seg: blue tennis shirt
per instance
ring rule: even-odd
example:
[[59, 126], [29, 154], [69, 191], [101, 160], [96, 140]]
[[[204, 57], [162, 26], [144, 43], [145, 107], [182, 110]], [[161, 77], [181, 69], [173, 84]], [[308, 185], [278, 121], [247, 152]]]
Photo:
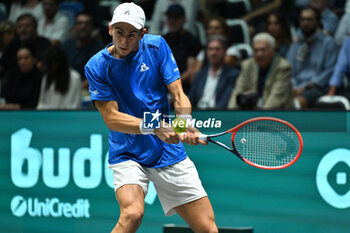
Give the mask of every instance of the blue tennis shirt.
[[[89, 90], [91, 96], [91, 100], [110, 101], [117, 101], [119, 107], [119, 111], [142, 119], [144, 112], [150, 112], [155, 113], [158, 109], [161, 114], [169, 115], [169, 105], [166, 86], [180, 78], [180, 74], [170, 48], [162, 37], [147, 34], [140, 40], [139, 49], [131, 53], [125, 59], [118, 59], [112, 56], [107, 49], [111, 44], [93, 56], [88, 62], [85, 67], [85, 73], [90, 85]], [[154, 168], [168, 166], [184, 160], [187, 156], [186, 152], [182, 144], [168, 144], [162, 141], [156, 135], [138, 135], [122, 133], [110, 130], [109, 137], [109, 164], [114, 164], [129, 160], [133, 160], [146, 167], [150, 167]]]

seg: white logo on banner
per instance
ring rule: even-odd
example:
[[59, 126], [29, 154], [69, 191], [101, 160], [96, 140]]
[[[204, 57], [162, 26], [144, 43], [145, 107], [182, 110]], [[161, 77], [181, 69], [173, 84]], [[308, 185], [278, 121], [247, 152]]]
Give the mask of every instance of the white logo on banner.
[[326, 154], [321, 160], [317, 169], [316, 176], [316, 182], [318, 190], [322, 198], [330, 205], [336, 208], [343, 209], [350, 207], [350, 189], [343, 195], [337, 193], [335, 189], [330, 184], [328, 175], [335, 166], [340, 163], [343, 163], [348, 166], [347, 171], [336, 171], [335, 178], [335, 185], [342, 187], [346, 187], [345, 185], [349, 182], [348, 178], [350, 175], [349, 173], [350, 169], [350, 150], [344, 149], [335, 149]]
[[60, 202], [59, 198], [47, 198], [43, 201], [41, 201], [37, 198], [30, 198], [26, 199], [19, 195], [12, 198], [11, 203], [11, 210], [13, 214], [17, 217], [22, 217], [27, 213], [32, 217], [55, 217], [78, 218], [90, 218], [89, 207], [90, 209], [90, 204], [88, 199], [77, 199], [75, 203], [64, 202]]
[[[42, 152], [39, 150], [30, 146], [31, 141], [33, 134], [30, 130], [24, 128], [17, 131], [11, 135], [11, 179], [13, 184], [19, 188], [31, 188], [38, 184], [41, 174], [44, 185], [52, 189], [62, 189], [68, 186], [72, 177], [75, 185], [82, 189], [93, 189], [98, 187], [102, 182], [103, 178], [108, 186], [114, 189], [113, 180], [113, 171], [108, 168], [108, 151], [103, 159], [102, 144], [102, 135], [98, 134], [90, 134], [90, 146], [79, 148], [74, 153], [68, 148], [63, 147], [58, 149], [56, 153], [53, 148], [47, 147], [43, 148]], [[51, 210], [53, 206], [56, 210], [60, 203], [58, 198], [45, 198], [45, 201], [41, 201], [36, 198], [29, 198], [26, 200], [21, 196], [14, 196], [11, 202], [11, 211], [15, 216], [20, 217], [24, 215], [29, 210], [29, 216], [45, 216], [48, 212], [51, 217], [58, 214]], [[144, 201], [151, 206], [154, 202], [157, 194], [154, 185], [150, 181], [148, 193]], [[85, 207], [90, 205], [88, 199], [78, 199], [76, 206]], [[36, 215], [36, 211], [37, 206], [45, 206], [46, 211]], [[74, 214], [72, 211], [72, 217], [81, 215], [81, 212]], [[62, 205], [69, 209], [68, 203]], [[61, 217], [70, 215], [62, 213]], [[23, 169], [25, 164], [27, 169]], [[73, 209], [79, 207], [72, 207]]]
[[11, 210], [14, 216], [15, 215], [17, 217], [23, 217], [27, 210], [27, 204], [22, 196], [16, 196], [12, 198], [11, 203]]

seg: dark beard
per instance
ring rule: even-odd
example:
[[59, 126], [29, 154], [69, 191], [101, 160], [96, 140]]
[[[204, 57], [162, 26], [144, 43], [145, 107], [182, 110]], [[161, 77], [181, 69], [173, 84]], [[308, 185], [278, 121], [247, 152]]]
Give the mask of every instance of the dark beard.
[[305, 38], [306, 36], [306, 38], [311, 36], [315, 33], [317, 29], [315, 28], [316, 29], [305, 30], [307, 31], [303, 30], [302, 31], [302, 32], [304, 36]]

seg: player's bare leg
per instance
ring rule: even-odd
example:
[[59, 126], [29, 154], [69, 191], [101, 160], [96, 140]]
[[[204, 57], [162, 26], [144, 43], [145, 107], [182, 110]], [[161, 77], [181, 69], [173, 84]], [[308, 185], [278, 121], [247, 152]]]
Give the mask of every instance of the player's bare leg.
[[118, 222], [115, 227], [112, 231], [112, 233], [131, 233], [136, 232], [141, 223], [144, 213], [144, 194], [142, 188], [138, 185], [131, 184], [129, 185], [125, 185], [120, 188], [116, 191], [116, 195], [120, 208], [120, 216]]
[[177, 207], [175, 207], [176, 212], [186, 221], [195, 233], [218, 233], [218, 230], [215, 221], [214, 213], [210, 202], [207, 196], [197, 200]]

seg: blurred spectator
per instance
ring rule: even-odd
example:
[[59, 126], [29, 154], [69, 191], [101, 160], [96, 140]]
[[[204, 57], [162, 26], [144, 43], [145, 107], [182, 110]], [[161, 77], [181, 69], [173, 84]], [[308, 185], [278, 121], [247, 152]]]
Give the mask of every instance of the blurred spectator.
[[78, 72], [70, 68], [68, 64], [66, 56], [64, 52], [59, 46], [56, 45], [51, 47], [46, 51], [43, 54], [39, 59], [39, 65], [40, 69], [44, 72], [44, 76], [42, 81], [39, 100], [37, 107], [37, 109], [78, 109], [81, 105], [82, 92], [81, 83], [81, 78]]
[[196, 73], [189, 97], [193, 107], [202, 109], [225, 108], [227, 107], [228, 101], [238, 75], [238, 70], [227, 65], [224, 61], [227, 45], [226, 38], [221, 35], [214, 35], [208, 38], [207, 49], [208, 64]]
[[88, 88], [88, 83], [84, 73], [84, 67], [88, 60], [96, 53], [104, 47], [104, 46], [100, 41], [93, 38], [92, 33], [94, 29], [93, 19], [91, 15], [85, 12], [82, 12], [77, 15], [74, 27], [74, 38], [70, 39], [66, 41], [62, 44], [62, 48], [65, 52], [67, 56], [68, 62], [72, 68], [79, 72], [81, 76], [83, 83], [83, 88], [86, 89]]
[[[153, 14], [154, 8], [156, 0], [134, 0], [135, 4], [139, 5], [144, 11], [145, 13], [146, 19], [151, 19], [151, 18]], [[124, 0], [125, 3], [126, 0]]]
[[[275, 53], [275, 39], [269, 33], [258, 33], [253, 39], [254, 58], [250, 58], [242, 62], [241, 71], [237, 80], [228, 105], [228, 108], [238, 108], [239, 106], [243, 109], [255, 108], [272, 109], [294, 108], [291, 78], [291, 67], [288, 61]], [[237, 101], [237, 97], [239, 97], [239, 101]]]
[[[130, 2], [130, 0], [105, 0], [101, 1], [91, 0], [85, 0], [84, 3], [84, 8], [86, 12], [92, 13], [96, 18], [96, 10], [101, 10], [103, 7], [102, 11], [104, 11], [104, 15], [101, 15], [102, 18], [104, 18], [109, 21], [110, 19], [110, 15], [112, 15], [115, 8], [116, 7], [120, 4], [126, 2]], [[153, 13], [156, 0], [135, 0], [131, 1], [138, 5], [143, 9], [145, 13], [146, 19], [147, 20], [151, 19]], [[96, 9], [99, 8], [101, 9]]]
[[8, 21], [2, 21], [4, 22], [0, 22], [0, 58], [1, 58], [3, 54], [5, 49], [11, 42], [14, 39], [15, 35], [15, 25]]
[[[334, 72], [331, 78], [329, 83], [330, 87], [328, 93], [328, 95], [339, 95], [347, 97], [350, 101], [350, 37], [349, 37], [344, 40], [344, 41], [343, 45], [338, 56], [338, 57]], [[348, 81], [347, 83], [347, 87], [344, 87], [344, 83], [343, 81], [345, 77], [346, 77]]]
[[339, 20], [336, 14], [331, 11], [328, 7], [328, 0], [311, 0], [311, 5], [319, 10], [321, 14], [321, 20], [323, 27], [323, 31], [325, 34], [333, 36], [334, 35], [338, 25], [339, 21]]
[[41, 19], [38, 23], [38, 34], [50, 40], [52, 44], [60, 43], [67, 39], [70, 28], [69, 20], [66, 16], [59, 12], [59, 6], [60, 0], [43, 0], [43, 8], [45, 17]]
[[306, 6], [310, 4], [310, 0], [295, 0], [295, 6], [301, 8]]
[[187, 20], [184, 26], [185, 29], [192, 33], [196, 31], [196, 20], [198, 8], [198, 4], [197, 4], [196, 0], [157, 0], [155, 4], [153, 13], [150, 25], [149, 33], [152, 34], [158, 34], [165, 35], [168, 31], [168, 29], [166, 25], [166, 19], [165, 14], [168, 8], [171, 4], [177, 3], [181, 5], [182, 5], [185, 10], [185, 16]]
[[248, 23], [250, 27], [250, 34], [252, 35], [256, 33], [256, 32], [263, 31], [263, 23], [266, 16], [270, 12], [278, 10], [281, 6], [282, 4], [282, 0], [267, 0], [263, 1], [259, 0], [251, 0], [252, 11], [241, 17], [241, 19], [245, 20]]
[[285, 57], [286, 57], [289, 47], [291, 43], [291, 38], [290, 29], [284, 16], [280, 13], [274, 12], [276, 13], [270, 13], [267, 18], [266, 23], [266, 31], [274, 37], [276, 41], [275, 50], [280, 56]]
[[[291, 2], [286, 8], [284, 13], [286, 14], [287, 20], [291, 27], [296, 31], [297, 28], [299, 28], [299, 18], [300, 10], [304, 7], [310, 5], [310, 0], [296, 0], [294, 1], [289, 1], [287, 2]], [[293, 33], [292, 37], [297, 39], [297, 36], [295, 31], [295, 36]], [[286, 3], [286, 0], [285, 2], [283, 5], [287, 4]]]
[[14, 23], [15, 23], [20, 15], [26, 14], [30, 14], [34, 16], [36, 18], [37, 22], [41, 20], [44, 16], [42, 4], [39, 0], [13, 0], [13, 1], [10, 7], [9, 17], [8, 20]]
[[350, 36], [350, 0], [347, 0], [345, 9], [345, 13], [342, 17], [335, 34], [335, 39], [338, 45], [341, 45], [346, 37]]
[[224, 18], [223, 18], [219, 16], [212, 16], [208, 21], [206, 25], [206, 34], [207, 38], [213, 35], [222, 35], [226, 37], [228, 39], [229, 32], [228, 32], [229, 30]]
[[337, 55], [337, 47], [333, 39], [321, 32], [320, 28], [321, 22], [320, 12], [316, 8], [309, 6], [302, 8], [299, 19], [302, 35], [299, 41], [292, 44], [288, 51], [287, 58], [290, 62], [292, 66], [292, 78], [294, 93], [301, 108], [312, 107], [319, 97], [325, 94], [328, 89], [328, 83], [333, 71]]
[[172, 51], [178, 66], [181, 76], [184, 92], [188, 95], [192, 81], [189, 69], [187, 71], [187, 67], [193, 66], [196, 57], [201, 48], [199, 40], [186, 30], [185, 30], [183, 26], [186, 20], [185, 16], [185, 12], [183, 8], [180, 4], [174, 4], [169, 6], [168, 10], [166, 12], [169, 31], [164, 37], [170, 47]]
[[8, 18], [7, 15], [7, 9], [5, 4], [1, 2], [0, 5], [0, 22], [3, 21], [4, 21]]
[[13, 67], [17, 65], [17, 60], [16, 55], [17, 51], [20, 47], [25, 45], [33, 48], [36, 54], [40, 55], [40, 53], [50, 46], [50, 42], [46, 39], [37, 35], [37, 21], [32, 15], [28, 14], [24, 14], [19, 16], [16, 22], [16, 36], [6, 48], [0, 60], [0, 72], [7, 72]]
[[346, 2], [346, 0], [329, 0], [329, 7], [333, 13], [334, 12], [338, 17], [338, 18], [342, 18], [341, 17], [344, 13]]
[[16, 53], [18, 68], [13, 68], [9, 74], [9, 76], [5, 78], [3, 85], [2, 86], [1, 95], [7, 103], [0, 105], [0, 109], [24, 109], [29, 108], [31, 109], [36, 107], [38, 101], [42, 76], [42, 73], [37, 69], [36, 64], [37, 62], [35, 50], [33, 48], [26, 46], [21, 46]]
[[[228, 27], [225, 21], [225, 19], [219, 16], [212, 16], [208, 21], [206, 25], [206, 37], [208, 38], [213, 35], [223, 35], [228, 41]], [[207, 61], [206, 56], [206, 50], [204, 47], [198, 54], [196, 58], [196, 60], [194, 64], [191, 68], [191, 74], [190, 74], [193, 80], [193, 78], [194, 74], [199, 71], [202, 67], [202, 66], [206, 65]]]

